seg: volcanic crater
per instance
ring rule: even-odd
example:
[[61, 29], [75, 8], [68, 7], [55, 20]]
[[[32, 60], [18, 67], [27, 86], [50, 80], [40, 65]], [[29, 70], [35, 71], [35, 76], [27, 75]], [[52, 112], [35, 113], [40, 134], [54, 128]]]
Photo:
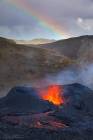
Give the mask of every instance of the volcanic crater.
[[[59, 135], [59, 134], [61, 130], [60, 138], [65, 137], [64, 134], [65, 133], [69, 134], [72, 138], [72, 136], [71, 132], [76, 134], [77, 135], [82, 135], [82, 138], [87, 129], [91, 130], [92, 132], [93, 128], [93, 108], [92, 110], [93, 102], [93, 91], [90, 89], [84, 86], [77, 83], [73, 84], [67, 85], [50, 85], [42, 89], [37, 90], [37, 89], [30, 87], [16, 87], [12, 88], [6, 96], [0, 99], [0, 123], [3, 125], [7, 124], [8, 127], [8, 125], [14, 128], [15, 127], [20, 127], [20, 130], [24, 128], [26, 129], [23, 131], [28, 131], [35, 129], [40, 135], [43, 139], [42, 133], [44, 133], [44, 135], [48, 135], [46, 133], [47, 130], [51, 132], [51, 131]], [[25, 138], [31, 138], [33, 137], [29, 132], [29, 135], [26, 134]], [[11, 132], [13, 131], [9, 130], [14, 136], [16, 132]], [[20, 133], [17, 133], [18, 137], [20, 137]], [[46, 131], [39, 131], [43, 129]], [[90, 135], [86, 133], [87, 137]], [[24, 136], [24, 134], [22, 131], [22, 135]], [[57, 137], [55, 137], [55, 140], [57, 140]], [[5, 134], [3, 134], [4, 138]]]

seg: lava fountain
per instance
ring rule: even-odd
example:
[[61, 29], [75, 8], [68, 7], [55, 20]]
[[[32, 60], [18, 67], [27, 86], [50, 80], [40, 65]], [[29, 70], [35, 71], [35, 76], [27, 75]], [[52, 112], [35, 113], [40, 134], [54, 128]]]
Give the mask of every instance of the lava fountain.
[[42, 90], [40, 94], [42, 99], [47, 100], [50, 102], [51, 102], [56, 105], [58, 106], [62, 104], [63, 104], [63, 100], [62, 95], [63, 89], [58, 85], [51, 85], [49, 86], [43, 90]]

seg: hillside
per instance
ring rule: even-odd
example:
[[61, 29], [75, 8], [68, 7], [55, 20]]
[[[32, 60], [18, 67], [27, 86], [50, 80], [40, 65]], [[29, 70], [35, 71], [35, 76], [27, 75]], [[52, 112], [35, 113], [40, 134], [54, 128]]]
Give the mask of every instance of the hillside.
[[28, 40], [16, 40], [16, 43], [19, 44], [24, 44], [28, 45], [31, 44], [35, 45], [44, 44], [55, 42], [55, 40], [50, 39], [46, 39], [40, 38], [42, 39], [38, 39]]
[[[83, 66], [82, 63], [85, 65], [86, 64], [88, 64], [93, 63], [93, 36], [82, 36], [80, 37], [72, 38], [51, 43], [47, 44], [39, 45], [28, 45], [16, 44], [15, 41], [3, 38], [0, 38], [0, 85], [0, 95], [4, 95], [9, 87], [11, 88], [12, 87], [21, 84], [25, 84], [29, 83], [33, 85], [37, 79], [44, 77], [46, 74], [51, 73], [55, 73], [60, 71], [69, 66], [75, 66], [76, 70], [78, 68], [80, 68], [80, 66]], [[3, 93], [3, 89], [5, 90]]]
[[60, 54], [49, 49], [40, 47], [32, 45], [29, 46], [21, 45], [16, 44], [16, 43], [4, 38], [0, 38], [0, 76], [0, 94], [5, 94], [1, 91], [4, 89], [10, 87], [21, 84], [26, 83], [30, 83], [34, 82], [34, 80], [44, 76], [47, 73], [53, 73], [58, 71], [71, 63], [72, 63], [70, 59], [69, 58], [62, 55], [58, 55]]
[[[44, 46], [44, 47], [54, 50], [58, 52], [63, 55], [75, 60], [79, 60], [79, 62], [86, 62], [88, 63], [93, 62], [93, 36], [79, 36], [81, 37], [70, 38], [65, 40], [61, 40], [47, 45], [46, 43]], [[40, 46], [43, 47], [43, 45]]]

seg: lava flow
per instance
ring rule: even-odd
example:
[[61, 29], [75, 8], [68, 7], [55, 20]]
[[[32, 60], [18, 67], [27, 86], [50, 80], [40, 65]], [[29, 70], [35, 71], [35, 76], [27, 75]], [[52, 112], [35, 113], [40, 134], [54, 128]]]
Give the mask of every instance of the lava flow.
[[49, 85], [51, 86], [47, 86], [49, 87], [45, 89], [41, 92], [42, 99], [47, 100], [50, 102], [51, 102], [56, 105], [60, 105], [63, 104], [62, 92], [62, 88], [58, 85]]

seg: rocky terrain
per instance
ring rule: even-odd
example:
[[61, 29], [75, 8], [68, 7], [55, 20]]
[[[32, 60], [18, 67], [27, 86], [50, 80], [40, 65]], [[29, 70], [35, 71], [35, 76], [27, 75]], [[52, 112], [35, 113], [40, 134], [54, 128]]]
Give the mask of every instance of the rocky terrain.
[[23, 112], [21, 113], [29, 113], [34, 112], [32, 113], [37, 112], [37, 113], [40, 112], [45, 112], [45, 111], [54, 109], [56, 107], [51, 103], [50, 103], [47, 101], [42, 100], [37, 94], [37, 91], [35, 89], [28, 87], [14, 87], [16, 88], [12, 88], [8, 94], [7, 95], [7, 96], [2, 98], [0, 102], [0, 111], [2, 114], [4, 110], [4, 113], [11, 112], [15, 113], [15, 112], [19, 113]]
[[0, 76], [0, 96], [4, 95], [7, 91], [10, 88], [17, 85], [27, 83], [33, 83], [34, 80], [45, 76], [43, 75], [46, 75], [46, 73], [53, 73], [57, 71], [58, 71], [66, 66], [67, 66], [73, 62], [67, 57], [63, 55], [58, 55], [60, 54], [56, 52], [42, 47], [32, 45], [28, 46], [24, 45], [20, 45], [16, 44], [13, 40], [6, 39], [4, 38], [0, 38]]
[[0, 87], [0, 96], [2, 96], [6, 95], [7, 91], [13, 87], [13, 86], [20, 85], [20, 84], [23, 85], [29, 83], [33, 85], [34, 86], [36, 82], [36, 80], [41, 78], [45, 76], [47, 74], [54, 74], [63, 70], [66, 68], [70, 67], [74, 67], [76, 69], [82, 69], [80, 68], [84, 65], [92, 64], [93, 59], [93, 36], [82, 36], [80, 37], [72, 38], [64, 40], [62, 40], [51, 43], [39, 45], [35, 45], [17, 44], [14, 40], [6, 39], [1, 37], [0, 40]]
[[[60, 52], [60, 54], [64, 54], [63, 55], [75, 60], [77, 59], [81, 60], [85, 60], [85, 61], [87, 60], [88, 62], [92, 62], [93, 58], [92, 60], [93, 56], [92, 54], [93, 50], [93, 38], [92, 34], [91, 36], [85, 35], [87, 36], [83, 36], [72, 38], [67, 39], [54, 42], [47, 45], [48, 44], [43, 45], [47, 48], [48, 48], [58, 51], [56, 52]], [[43, 46], [42, 44], [41, 47]]]
[[[45, 100], [42, 101], [39, 97], [37, 92], [33, 88], [23, 87], [16, 87], [11, 90], [7, 95], [6, 97], [0, 99], [0, 138], [5, 139], [28, 139], [39, 140], [43, 140], [43, 138], [46, 140], [53, 140], [51, 139], [58, 140], [73, 140], [71, 139], [80, 140], [92, 140], [93, 138], [93, 107], [92, 109], [93, 103], [93, 91], [86, 87], [82, 85], [75, 83], [76, 84], [66, 85], [58, 85], [63, 89], [61, 95], [62, 93], [62, 98], [64, 98], [64, 103], [61, 105], [57, 107], [51, 103], [47, 102], [47, 105]], [[29, 110], [26, 112], [25, 108]], [[30, 103], [29, 105], [29, 101], [31, 101]], [[16, 105], [16, 109], [15, 111], [15, 107]], [[18, 100], [18, 102], [15, 101]], [[20, 105], [20, 110], [19, 108]], [[50, 108], [45, 108], [48, 107]]]

